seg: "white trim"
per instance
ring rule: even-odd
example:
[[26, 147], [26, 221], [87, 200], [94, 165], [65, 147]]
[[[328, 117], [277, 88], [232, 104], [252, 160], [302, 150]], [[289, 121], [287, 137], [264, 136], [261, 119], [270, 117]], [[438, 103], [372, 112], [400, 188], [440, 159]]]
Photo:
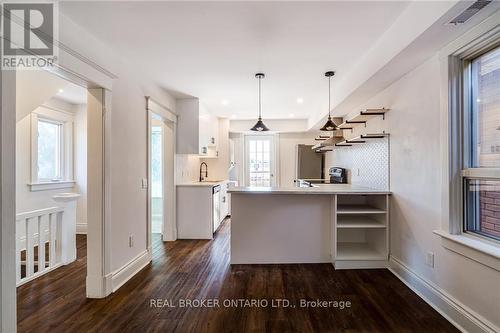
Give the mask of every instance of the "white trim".
[[77, 223], [76, 226], [76, 234], [82, 234], [86, 235], [87, 233], [87, 223]]
[[61, 263], [55, 264], [55, 265], [44, 269], [43, 271], [34, 273], [31, 277], [27, 278], [23, 278], [21, 281], [16, 284], [16, 287], [18, 287], [37, 278], [50, 272], [64, 265], [63, 264], [61, 261]]
[[117, 290], [146, 266], [151, 262], [152, 258], [150, 251], [146, 250], [139, 254], [126, 264], [117, 270], [111, 273], [111, 280], [112, 292], [115, 292]]
[[500, 332], [500, 328], [495, 325], [459, 301], [445, 291], [426, 279], [420, 276], [414, 271], [407, 266], [400, 260], [391, 256], [389, 262], [389, 270], [414, 292], [462, 332], [485, 332], [489, 333]]
[[76, 182], [73, 180], [67, 180], [69, 181], [64, 181], [42, 182], [30, 183], [26, 184], [30, 187], [30, 191], [34, 192], [39, 191], [51, 190], [67, 188], [73, 188]]
[[433, 232], [441, 237], [441, 242], [442, 246], [450, 250], [473, 260], [496, 270], [500, 272], [500, 244], [496, 242], [469, 235], [459, 234], [461, 235], [454, 235], [442, 230], [436, 230]]
[[[30, 191], [38, 191], [73, 187], [68, 185], [67, 182], [73, 182], [73, 162], [74, 158], [73, 153], [73, 136], [74, 114], [69, 113], [49, 108], [45, 106], [41, 106], [31, 113], [31, 129], [30, 133], [31, 139], [31, 176]], [[60, 181], [49, 182], [43, 181], [38, 179], [38, 121], [41, 120], [51, 122], [61, 125], [60, 150], [60, 166], [61, 170], [59, 172], [61, 179]], [[36, 186], [40, 184], [42, 186]]]

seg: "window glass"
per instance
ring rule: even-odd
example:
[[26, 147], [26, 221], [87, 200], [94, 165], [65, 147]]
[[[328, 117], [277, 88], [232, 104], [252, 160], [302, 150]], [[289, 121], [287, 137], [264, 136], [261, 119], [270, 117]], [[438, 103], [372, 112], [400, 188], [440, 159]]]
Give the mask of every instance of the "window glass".
[[468, 179], [466, 181], [465, 201], [466, 209], [466, 230], [472, 232], [478, 233], [493, 238], [500, 239], [500, 180], [490, 180]]
[[471, 113], [471, 155], [470, 157], [471, 163], [470, 167], [500, 167], [500, 48], [497, 48], [473, 60], [471, 68], [471, 102], [472, 106]]
[[37, 155], [38, 163], [38, 180], [53, 180], [61, 178], [60, 168], [61, 156], [61, 125], [53, 122], [42, 120], [38, 120], [38, 157]]

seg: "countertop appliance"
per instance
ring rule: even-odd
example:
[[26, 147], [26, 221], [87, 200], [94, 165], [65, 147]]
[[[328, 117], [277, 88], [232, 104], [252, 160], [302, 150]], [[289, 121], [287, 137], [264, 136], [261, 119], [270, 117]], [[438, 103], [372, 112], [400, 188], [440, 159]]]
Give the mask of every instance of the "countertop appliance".
[[296, 154], [297, 162], [296, 175], [295, 179], [312, 180], [322, 180], [324, 177], [324, 154], [317, 153], [312, 149], [312, 145], [299, 144], [297, 145]]
[[330, 179], [329, 183], [334, 184], [343, 184], [347, 183], [347, 174], [346, 169], [338, 167], [332, 167], [329, 169], [329, 173]]

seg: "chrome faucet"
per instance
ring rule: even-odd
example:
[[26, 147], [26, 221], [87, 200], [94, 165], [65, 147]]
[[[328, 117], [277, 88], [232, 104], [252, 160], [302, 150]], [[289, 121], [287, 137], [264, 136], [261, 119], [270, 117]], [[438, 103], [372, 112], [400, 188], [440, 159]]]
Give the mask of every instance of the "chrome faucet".
[[[201, 182], [206, 178], [208, 177], [208, 165], [204, 162], [203, 161], [200, 165], [200, 172], [199, 181]], [[203, 165], [205, 165], [205, 175], [203, 178]]]

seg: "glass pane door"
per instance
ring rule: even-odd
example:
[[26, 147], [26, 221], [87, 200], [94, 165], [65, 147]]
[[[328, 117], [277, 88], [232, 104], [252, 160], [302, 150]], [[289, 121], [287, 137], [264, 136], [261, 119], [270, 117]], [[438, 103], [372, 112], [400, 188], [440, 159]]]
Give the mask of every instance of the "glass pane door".
[[248, 186], [261, 187], [274, 186], [274, 147], [273, 136], [246, 136], [246, 182]]

